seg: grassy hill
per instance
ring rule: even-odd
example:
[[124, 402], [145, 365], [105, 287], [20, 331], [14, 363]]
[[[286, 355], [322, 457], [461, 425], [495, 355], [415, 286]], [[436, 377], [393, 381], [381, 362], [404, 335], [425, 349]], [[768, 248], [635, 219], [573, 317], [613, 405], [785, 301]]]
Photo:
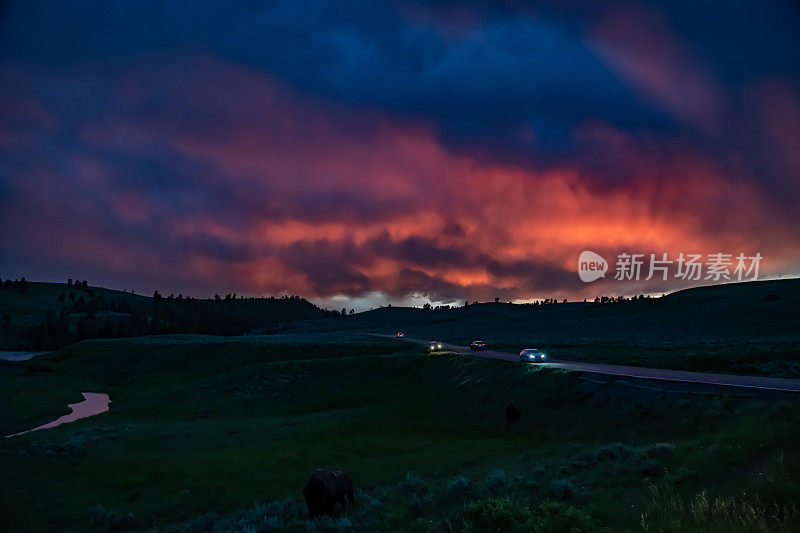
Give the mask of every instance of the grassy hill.
[[516, 352], [526, 347], [547, 348], [556, 358], [704, 371], [710, 370], [800, 378], [800, 279], [781, 280], [728, 284], [683, 290], [664, 297], [611, 303], [577, 302], [540, 305], [516, 305], [504, 303], [483, 303], [452, 309], [433, 310], [391, 307], [323, 321], [309, 321], [296, 324], [300, 333], [338, 330], [363, 331], [391, 334], [399, 330], [410, 336], [466, 344], [476, 339], [484, 340], [494, 349]]
[[749, 339], [764, 336], [800, 339], [800, 279], [790, 279], [720, 285], [683, 290], [658, 298], [610, 303], [576, 302], [539, 305], [519, 305], [504, 303], [481, 303], [452, 309], [428, 310], [418, 308], [386, 307], [329, 321], [304, 323], [304, 331], [326, 331], [348, 329], [392, 333], [400, 329], [415, 333], [437, 332], [445, 340], [468, 342], [479, 336], [487, 337], [530, 336], [544, 342], [567, 339], [596, 342], [603, 341], [625, 342], [633, 339], [645, 342], [683, 340]]
[[[88, 293], [80, 288], [67, 288], [66, 283], [50, 283], [28, 282], [24, 293], [0, 287], [0, 317], [3, 325], [0, 329], [0, 349], [21, 349], [25, 347], [30, 327], [38, 324], [46, 319], [48, 310], [58, 314], [64, 309], [70, 309], [79, 298], [89, 299]], [[96, 287], [89, 287], [97, 296], [109, 301], [119, 299], [134, 305], [147, 304], [150, 298], [126, 292]], [[63, 301], [58, 300], [63, 294]]]
[[[6, 435], [64, 415], [66, 404], [80, 400], [80, 391], [108, 392], [113, 402], [108, 413], [52, 429], [0, 441], [0, 501], [0, 530], [83, 530], [242, 531], [246, 530], [571, 531], [619, 530], [704, 531], [790, 530], [799, 518], [795, 504], [800, 499], [800, 407], [794, 398], [766, 400], [728, 396], [690, 396], [594, 384], [573, 373], [447, 354], [430, 356], [402, 342], [347, 333], [226, 337], [186, 335], [149, 336], [128, 339], [84, 341], [23, 363], [0, 363], [0, 428]], [[300, 493], [307, 474], [318, 465], [349, 469], [357, 483], [357, 509], [340, 518], [308, 523]], [[523, 420], [510, 425], [503, 417], [508, 401], [520, 406]]]
[[323, 317], [323, 311], [304, 299], [295, 296], [278, 298], [244, 298], [228, 295], [224, 298], [198, 299], [169, 296], [164, 298], [156, 292], [152, 297], [148, 297], [81, 284], [72, 285], [53, 283], [18, 282], [11, 287], [8, 283], [0, 284], [0, 349], [19, 350], [25, 349], [50, 350], [89, 338], [114, 338], [166, 333], [201, 333], [231, 335], [241, 335], [255, 329], [275, 330], [280, 322]]

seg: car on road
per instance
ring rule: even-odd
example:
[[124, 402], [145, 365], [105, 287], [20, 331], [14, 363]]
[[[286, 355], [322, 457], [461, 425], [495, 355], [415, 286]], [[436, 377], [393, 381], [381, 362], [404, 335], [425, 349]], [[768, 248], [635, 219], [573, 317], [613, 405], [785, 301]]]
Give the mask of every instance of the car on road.
[[396, 337], [400, 338], [404, 337], [404, 333], [402, 332], [397, 332], [396, 335]]
[[485, 342], [478, 340], [474, 341], [470, 344], [470, 350], [475, 351], [482, 351], [486, 349], [486, 345]]
[[521, 351], [519, 355], [521, 361], [526, 362], [543, 362], [546, 360], [547, 356], [545, 352], [534, 348], [529, 348]]
[[443, 346], [441, 342], [433, 341], [429, 343], [428, 347], [428, 351], [432, 353], [433, 352], [441, 351], [443, 348]]

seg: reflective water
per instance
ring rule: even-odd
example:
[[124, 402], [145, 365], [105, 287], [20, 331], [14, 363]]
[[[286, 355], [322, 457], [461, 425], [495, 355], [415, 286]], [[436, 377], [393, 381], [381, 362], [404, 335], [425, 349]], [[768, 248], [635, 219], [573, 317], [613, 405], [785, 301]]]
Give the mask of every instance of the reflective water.
[[28, 360], [37, 355], [39, 355], [48, 352], [41, 352], [19, 351], [0, 351], [0, 359], [15, 362]]
[[110, 399], [108, 394], [102, 393], [97, 393], [83, 392], [84, 400], [81, 402], [68, 405], [72, 412], [44, 425], [22, 432], [6, 436], [11, 437], [28, 433], [34, 431], [51, 428], [80, 419], [99, 414], [109, 410]]

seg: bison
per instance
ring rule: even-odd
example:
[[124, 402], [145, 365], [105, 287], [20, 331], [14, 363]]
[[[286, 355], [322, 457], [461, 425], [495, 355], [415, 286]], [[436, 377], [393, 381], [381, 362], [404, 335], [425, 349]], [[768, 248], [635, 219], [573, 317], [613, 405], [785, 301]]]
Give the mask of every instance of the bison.
[[507, 422], [513, 422], [521, 420], [521, 412], [511, 403], [509, 403], [506, 408], [506, 414], [505, 414]]
[[310, 476], [303, 490], [303, 494], [307, 503], [308, 513], [312, 519], [324, 515], [333, 516], [337, 505], [341, 503], [341, 510], [345, 511], [348, 500], [355, 508], [354, 493], [354, 483], [352, 478], [347, 472], [341, 471], [317, 469]]

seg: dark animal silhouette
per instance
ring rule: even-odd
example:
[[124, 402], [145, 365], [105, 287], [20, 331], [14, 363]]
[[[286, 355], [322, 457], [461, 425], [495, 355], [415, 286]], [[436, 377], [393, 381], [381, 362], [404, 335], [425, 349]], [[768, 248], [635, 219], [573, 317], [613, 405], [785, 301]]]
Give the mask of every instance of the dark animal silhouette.
[[511, 403], [509, 403], [506, 408], [505, 418], [507, 422], [513, 422], [521, 420], [521, 412]]
[[341, 504], [341, 510], [345, 511], [348, 500], [355, 508], [354, 493], [354, 483], [352, 478], [347, 472], [321, 469], [316, 469], [310, 476], [303, 490], [303, 494], [307, 503], [308, 513], [312, 519], [324, 515], [334, 516], [337, 504]]

